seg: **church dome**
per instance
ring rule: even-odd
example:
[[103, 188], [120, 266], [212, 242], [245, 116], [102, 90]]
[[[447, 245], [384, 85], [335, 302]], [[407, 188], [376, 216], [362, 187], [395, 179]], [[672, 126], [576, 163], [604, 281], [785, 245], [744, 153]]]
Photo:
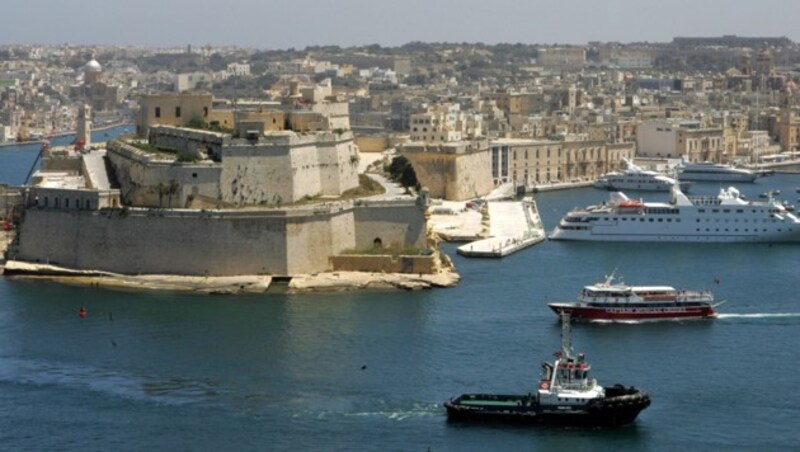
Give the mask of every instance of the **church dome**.
[[84, 68], [85, 71], [90, 72], [101, 72], [102, 68], [100, 64], [94, 59], [92, 59], [92, 60], [88, 62]]

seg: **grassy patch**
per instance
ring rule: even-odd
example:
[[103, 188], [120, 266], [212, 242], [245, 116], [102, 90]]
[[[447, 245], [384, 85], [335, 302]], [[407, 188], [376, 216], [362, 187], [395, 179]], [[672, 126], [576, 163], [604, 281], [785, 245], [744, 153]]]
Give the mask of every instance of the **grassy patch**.
[[385, 190], [383, 186], [369, 177], [363, 174], [359, 174], [359, 186], [346, 191], [342, 194], [341, 199], [351, 199], [384, 194]]

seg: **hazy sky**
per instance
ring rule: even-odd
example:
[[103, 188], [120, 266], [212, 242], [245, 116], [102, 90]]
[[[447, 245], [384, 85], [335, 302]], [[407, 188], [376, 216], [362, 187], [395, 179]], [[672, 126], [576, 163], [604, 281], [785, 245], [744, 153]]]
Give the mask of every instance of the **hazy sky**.
[[676, 35], [706, 36], [726, 34], [753, 36], [787, 36], [795, 41], [800, 40], [800, 1], [795, 0], [393, 0], [125, 0], [5, 0], [1, 9], [0, 44], [59, 43], [86, 44], [130, 44], [160, 46], [216, 44], [264, 48], [298, 48], [318, 44], [357, 45], [366, 44], [399, 45], [410, 41], [562, 43], [585, 43], [589, 41], [668, 41]]

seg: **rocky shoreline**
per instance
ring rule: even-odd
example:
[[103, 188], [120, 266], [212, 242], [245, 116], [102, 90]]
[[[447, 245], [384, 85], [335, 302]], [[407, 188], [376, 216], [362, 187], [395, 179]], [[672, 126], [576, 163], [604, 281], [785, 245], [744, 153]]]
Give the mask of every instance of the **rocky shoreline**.
[[292, 277], [288, 282], [288, 286], [275, 287], [273, 277], [266, 275], [248, 275], [211, 277], [172, 275], [126, 275], [100, 271], [69, 269], [52, 265], [13, 261], [7, 261], [5, 265], [5, 276], [12, 278], [23, 279], [46, 280], [67, 284], [86, 286], [95, 286], [125, 290], [153, 290], [176, 291], [209, 294], [247, 294], [275, 292], [304, 293], [364, 290], [416, 290], [455, 286], [461, 277], [448, 267], [435, 274], [370, 273], [366, 272], [328, 272], [311, 275], [300, 275]]

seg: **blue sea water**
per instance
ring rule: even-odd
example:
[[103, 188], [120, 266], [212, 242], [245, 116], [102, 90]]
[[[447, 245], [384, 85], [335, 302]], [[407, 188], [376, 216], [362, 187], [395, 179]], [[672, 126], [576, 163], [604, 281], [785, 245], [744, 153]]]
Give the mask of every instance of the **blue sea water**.
[[[35, 161], [42, 144], [38, 142], [16, 144], [9, 146], [0, 146], [0, 184], [22, 184]], [[127, 133], [132, 133], [135, 129], [134, 124], [127, 124], [105, 129], [92, 131], [92, 142], [98, 142], [111, 140]], [[75, 134], [55, 137], [50, 140], [52, 146], [68, 146], [75, 140]]]
[[[4, 450], [588, 450], [792, 450], [800, 443], [800, 377], [800, 291], [798, 285], [800, 246], [789, 244], [620, 244], [547, 242], [501, 260], [464, 259], [446, 247], [463, 279], [456, 288], [414, 292], [379, 292], [302, 295], [201, 296], [173, 293], [120, 291], [0, 278], [0, 446]], [[574, 325], [573, 348], [585, 352], [599, 383], [634, 385], [650, 391], [654, 402], [633, 425], [609, 430], [448, 424], [441, 401], [464, 392], [530, 392], [534, 387], [541, 362], [559, 348], [559, 323], [545, 303], [556, 300], [573, 300], [583, 285], [595, 282], [616, 268], [630, 284], [670, 284], [680, 288], [711, 289], [727, 301], [718, 320], [616, 325]], [[567, 209], [601, 202], [608, 194], [591, 188], [536, 195], [545, 225], [550, 229]], [[751, 197], [778, 187], [793, 202], [799, 176], [777, 175], [740, 188]], [[709, 184], [695, 186], [695, 192], [713, 192], [720, 187]], [[89, 308], [87, 319], [76, 316], [80, 305]]]

